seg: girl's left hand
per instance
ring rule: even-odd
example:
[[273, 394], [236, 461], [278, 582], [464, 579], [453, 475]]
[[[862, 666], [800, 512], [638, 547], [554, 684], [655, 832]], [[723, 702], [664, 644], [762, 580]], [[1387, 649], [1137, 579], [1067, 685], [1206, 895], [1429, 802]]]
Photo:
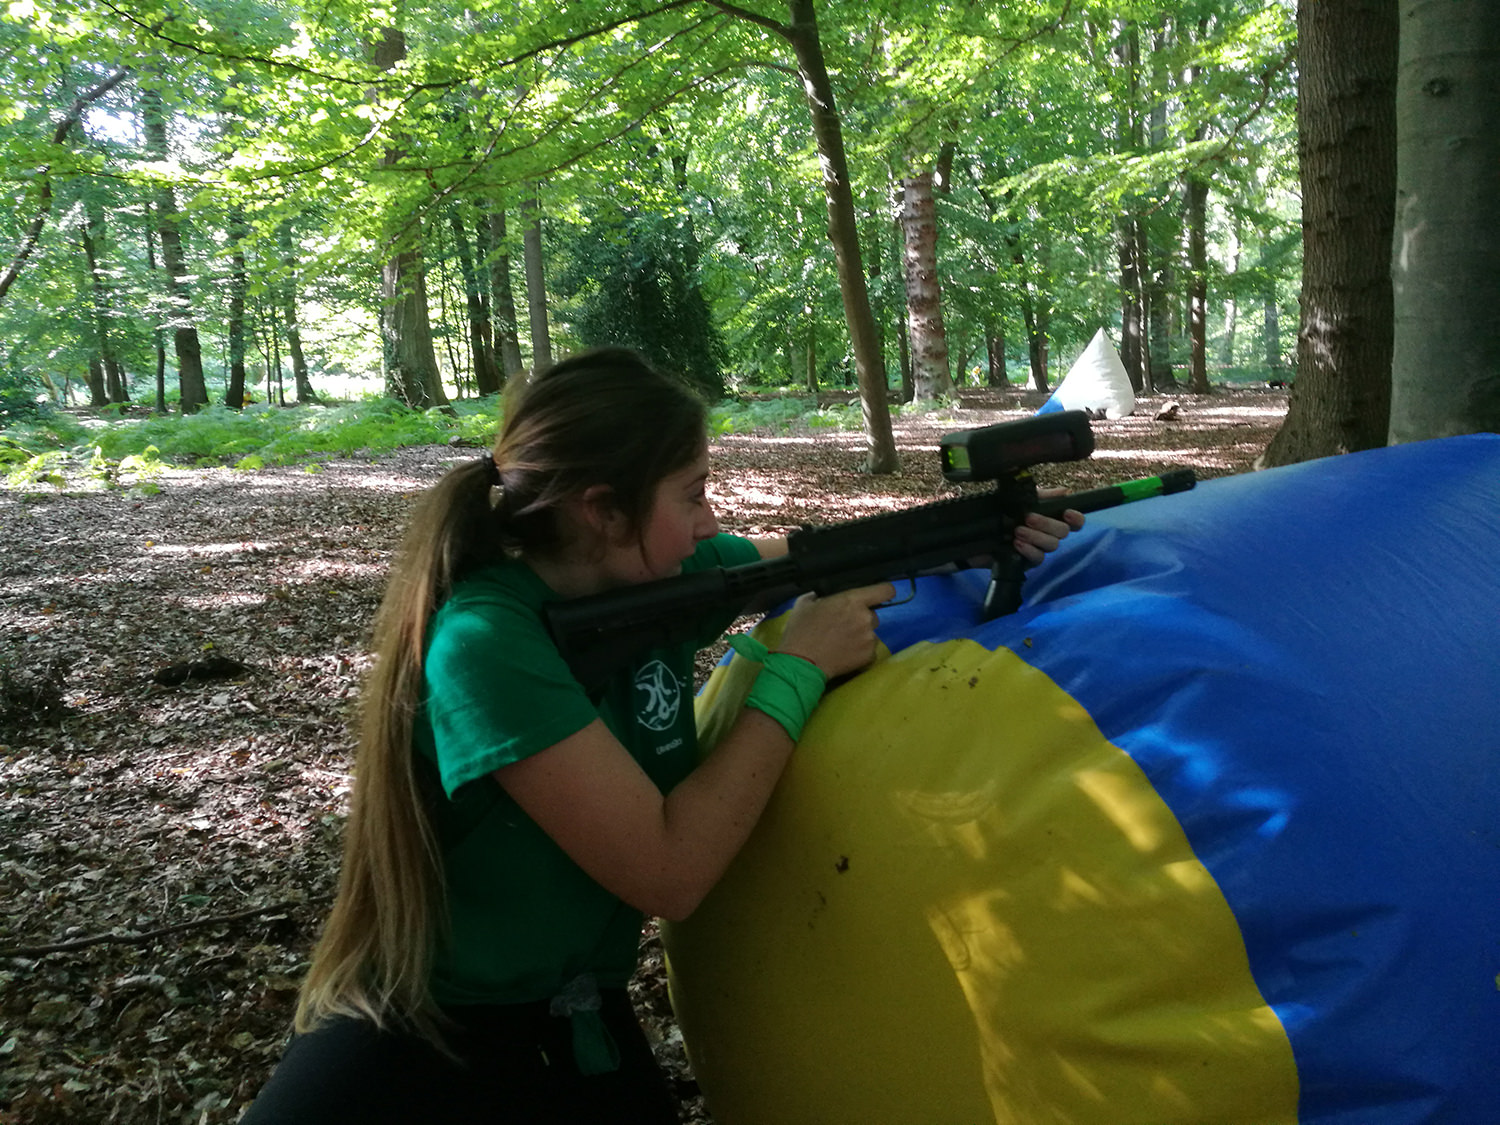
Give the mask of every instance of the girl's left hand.
[[[1017, 528], [1013, 541], [1016, 551], [1031, 565], [1038, 563], [1050, 552], [1056, 550], [1059, 544], [1071, 531], [1081, 529], [1085, 521], [1083, 514], [1071, 509], [1062, 512], [1060, 520], [1037, 513], [1030, 513], [1023, 524]], [[1057, 488], [1040, 490], [1038, 496], [1043, 499], [1064, 494], [1066, 490]]]

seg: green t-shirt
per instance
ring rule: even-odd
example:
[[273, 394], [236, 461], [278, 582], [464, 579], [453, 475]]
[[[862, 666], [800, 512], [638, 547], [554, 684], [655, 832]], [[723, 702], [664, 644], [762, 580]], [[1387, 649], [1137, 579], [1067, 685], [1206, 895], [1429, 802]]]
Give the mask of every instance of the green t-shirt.
[[[540, 609], [556, 596], [528, 566], [514, 559], [487, 568], [460, 582], [432, 619], [425, 663], [425, 694], [414, 727], [415, 760], [442, 855], [449, 926], [436, 951], [431, 991], [439, 1004], [510, 1003], [549, 999], [577, 975], [591, 972], [601, 986], [623, 986], [635, 969], [642, 915], [590, 879], [519, 807], [488, 774], [556, 744], [600, 717], [665, 794], [697, 764], [691, 691], [694, 652], [715, 640], [733, 621], [733, 613], [704, 620], [697, 640], [671, 649], [652, 650], [612, 678], [596, 704], [575, 681], [546, 631]], [[704, 541], [683, 571], [755, 562], [759, 553], [749, 540], [723, 535]]]

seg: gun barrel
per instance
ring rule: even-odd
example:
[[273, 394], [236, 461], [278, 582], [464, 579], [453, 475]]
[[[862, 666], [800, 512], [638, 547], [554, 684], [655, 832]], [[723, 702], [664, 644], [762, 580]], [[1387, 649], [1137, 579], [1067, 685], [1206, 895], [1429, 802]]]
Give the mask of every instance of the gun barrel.
[[1054, 516], [1067, 508], [1087, 513], [1157, 496], [1171, 494], [1192, 489], [1196, 482], [1196, 475], [1190, 468], [1172, 471], [1162, 475], [1129, 481], [1046, 500], [1038, 505], [1039, 510]]

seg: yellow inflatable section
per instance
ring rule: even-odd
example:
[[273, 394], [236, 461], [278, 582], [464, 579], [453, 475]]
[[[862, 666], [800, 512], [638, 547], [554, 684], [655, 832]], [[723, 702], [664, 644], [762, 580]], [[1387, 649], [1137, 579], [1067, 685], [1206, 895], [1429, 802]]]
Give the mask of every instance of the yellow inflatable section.
[[[973, 1123], [1100, 1125], [1275, 1125], [1297, 1121], [1298, 1078], [1287, 1036], [1250, 976], [1240, 931], [1216, 884], [1192, 853], [1177, 821], [1127, 755], [1107, 742], [1077, 702], [1011, 652], [958, 640], [907, 648], [830, 693], [815, 715], [758, 831], [721, 884], [689, 921], [665, 929], [673, 998], [695, 1069], [718, 1125], [967, 1125]], [[716, 672], [698, 703], [705, 741], [736, 710], [758, 667], [736, 659]]]

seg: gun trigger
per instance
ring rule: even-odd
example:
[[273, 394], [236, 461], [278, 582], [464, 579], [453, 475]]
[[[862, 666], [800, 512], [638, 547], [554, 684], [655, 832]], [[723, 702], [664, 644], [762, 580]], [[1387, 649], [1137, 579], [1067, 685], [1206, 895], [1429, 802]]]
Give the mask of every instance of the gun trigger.
[[881, 604], [878, 608], [885, 608], [907, 604], [915, 598], [916, 594], [915, 582], [914, 578], [908, 578], [909, 588], [909, 592], [904, 598], [892, 600]]

